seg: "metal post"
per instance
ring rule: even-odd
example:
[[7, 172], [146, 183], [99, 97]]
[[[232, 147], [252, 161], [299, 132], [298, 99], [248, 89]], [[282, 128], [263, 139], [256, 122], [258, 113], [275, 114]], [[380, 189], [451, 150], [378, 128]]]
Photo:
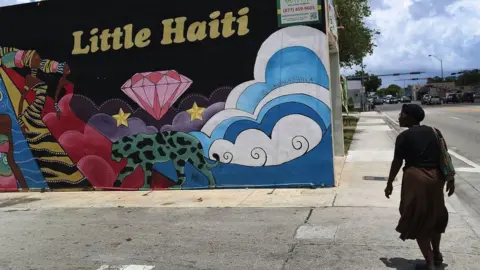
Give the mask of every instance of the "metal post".
[[443, 64], [443, 60], [438, 57], [434, 55], [429, 55], [429, 57], [433, 57], [438, 60], [440, 61], [441, 65], [441, 70], [442, 82], [444, 82], [444, 77]]
[[[361, 69], [361, 73], [362, 71], [361, 78], [361, 86], [364, 91], [365, 89], [364, 88], [364, 67], [363, 60], [362, 58]], [[365, 90], [364, 92], [364, 93], [361, 93], [361, 104], [362, 110], [364, 113], [365, 109], [365, 104], [364, 100]]]
[[440, 59], [441, 65], [441, 70], [442, 82], [444, 82], [444, 77], [443, 64], [443, 60]]

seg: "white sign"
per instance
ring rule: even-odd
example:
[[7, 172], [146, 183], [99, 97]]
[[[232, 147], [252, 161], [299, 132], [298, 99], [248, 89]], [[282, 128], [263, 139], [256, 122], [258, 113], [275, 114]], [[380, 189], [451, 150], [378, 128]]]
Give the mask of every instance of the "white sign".
[[336, 14], [334, 6], [333, 0], [329, 0], [328, 3], [328, 10], [330, 25], [330, 31], [334, 36], [336, 40], [338, 37], [338, 30]]
[[318, 0], [277, 0], [279, 20], [279, 25], [282, 26], [297, 24], [305, 24], [320, 23], [320, 18], [322, 10], [321, 11], [322, 7]]

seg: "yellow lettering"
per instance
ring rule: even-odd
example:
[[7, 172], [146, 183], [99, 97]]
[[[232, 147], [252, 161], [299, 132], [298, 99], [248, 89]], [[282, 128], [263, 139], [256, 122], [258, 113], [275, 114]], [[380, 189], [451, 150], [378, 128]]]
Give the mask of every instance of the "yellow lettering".
[[89, 52], [90, 46], [88, 45], [82, 48], [82, 42], [81, 38], [82, 38], [84, 32], [82, 31], [77, 31], [73, 33], [74, 41], [74, 47], [72, 51], [73, 56], [74, 55], [83, 54], [88, 54]]
[[219, 17], [221, 13], [218, 11], [214, 11], [216, 12], [212, 12], [209, 17], [213, 20], [210, 22], [209, 23], [210, 29], [210, 33], [209, 35], [211, 39], [215, 39], [219, 37], [220, 36], [219, 27], [220, 22], [219, 21], [217, 18]]
[[249, 8], [247, 7], [243, 8], [237, 13], [242, 17], [237, 18], [238, 28], [237, 32], [239, 36], [243, 36], [249, 33], [248, 24], [248, 17], [247, 15], [249, 11]]
[[135, 37], [135, 46], [139, 48], [143, 48], [149, 45], [150, 43], [151, 30], [147, 28], [144, 28], [137, 33]]
[[206, 22], [204, 21], [202, 22], [195, 22], [190, 25], [187, 31], [187, 40], [191, 42], [198, 41], [196, 40], [200, 41], [206, 38], [207, 37], [206, 30]]
[[222, 29], [222, 33], [223, 37], [227, 38], [231, 36], [235, 33], [235, 30], [232, 29], [233, 22], [235, 22], [236, 18], [237, 17], [234, 17], [232, 12], [229, 12], [225, 14], [223, 19], [221, 21], [223, 25]]
[[95, 28], [90, 31], [91, 36], [90, 40], [91, 46], [91, 52], [94, 53], [98, 51], [99, 49], [98, 40], [98, 36], [96, 35], [98, 32], [99, 31], [98, 28]]
[[133, 25], [131, 24], [129, 24], [124, 26], [125, 36], [124, 45], [125, 49], [129, 49], [133, 47], [135, 45], [133, 41]]
[[111, 37], [110, 30], [108, 29], [104, 29], [106, 30], [103, 30], [100, 36], [101, 49], [103, 52], [108, 51], [111, 47], [109, 43], [109, 38]]
[[163, 38], [161, 42], [161, 44], [166, 45], [173, 43], [172, 42], [172, 34], [175, 34], [175, 38], [173, 42], [177, 43], [181, 43], [185, 42], [184, 31], [184, 25], [187, 18], [185, 17], [179, 17], [175, 19], [176, 27], [172, 28], [173, 19], [168, 19], [161, 21], [164, 26]]
[[113, 50], [118, 50], [122, 48], [123, 46], [121, 39], [123, 35], [122, 29], [120, 27], [116, 27], [118, 28], [115, 28], [113, 33], [112, 36], [113, 40], [113, 44], [112, 46]]

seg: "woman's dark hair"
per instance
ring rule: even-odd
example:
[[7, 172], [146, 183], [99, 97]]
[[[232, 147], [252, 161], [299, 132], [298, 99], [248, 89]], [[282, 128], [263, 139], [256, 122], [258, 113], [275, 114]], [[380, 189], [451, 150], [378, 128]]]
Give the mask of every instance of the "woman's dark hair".
[[416, 104], [404, 104], [402, 107], [402, 112], [407, 115], [409, 116], [417, 122], [419, 123], [423, 121], [425, 117], [425, 113], [422, 107]]

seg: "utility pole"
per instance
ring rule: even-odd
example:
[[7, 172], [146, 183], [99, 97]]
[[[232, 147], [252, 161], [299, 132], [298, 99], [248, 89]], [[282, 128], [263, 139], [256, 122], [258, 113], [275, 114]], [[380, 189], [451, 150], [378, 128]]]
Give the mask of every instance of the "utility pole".
[[441, 70], [442, 82], [444, 82], [444, 74], [443, 65], [443, 61], [444, 60], [440, 59], [441, 66]]
[[441, 72], [442, 82], [444, 82], [444, 77], [443, 64], [443, 60], [438, 57], [434, 55], [429, 55], [429, 57], [433, 57], [440, 61], [441, 67]]
[[362, 57], [361, 70], [362, 74], [361, 75], [361, 83], [363, 91], [363, 94], [361, 96], [361, 101], [362, 111], [365, 111], [365, 104], [364, 100], [366, 99], [366, 93], [364, 83], [364, 64], [363, 59]]

